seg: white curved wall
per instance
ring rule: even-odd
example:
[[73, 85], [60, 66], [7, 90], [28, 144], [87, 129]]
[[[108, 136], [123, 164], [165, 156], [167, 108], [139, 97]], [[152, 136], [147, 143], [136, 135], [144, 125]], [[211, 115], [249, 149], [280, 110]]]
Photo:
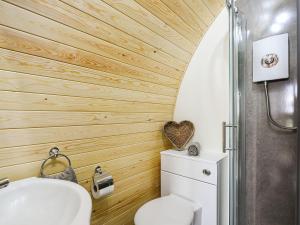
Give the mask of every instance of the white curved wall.
[[[192, 141], [198, 141], [201, 145], [201, 151], [222, 152], [222, 121], [228, 121], [229, 113], [229, 50], [229, 40], [228, 42], [229, 31], [228, 16], [227, 9], [224, 9], [219, 15], [209, 29], [200, 43], [193, 57], [183, 78], [178, 95], [174, 113], [174, 121], [190, 120], [194, 123], [196, 130]], [[228, 184], [228, 165], [226, 165], [222, 174], [221, 206], [219, 215], [220, 225], [228, 225], [229, 218], [228, 199], [229, 199]]]
[[228, 121], [228, 95], [229, 91], [228, 84], [228, 36], [228, 16], [227, 9], [224, 9], [219, 15], [209, 29], [200, 43], [190, 63], [182, 81], [178, 95], [174, 115], [174, 121], [189, 120], [193, 122], [196, 128], [195, 134], [192, 140], [200, 142], [201, 146], [201, 151], [209, 151], [222, 152], [222, 121]]

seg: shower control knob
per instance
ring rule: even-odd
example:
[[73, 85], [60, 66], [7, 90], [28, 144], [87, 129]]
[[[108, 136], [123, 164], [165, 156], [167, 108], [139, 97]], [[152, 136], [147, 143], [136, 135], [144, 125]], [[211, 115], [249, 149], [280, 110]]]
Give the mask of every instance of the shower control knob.
[[211, 175], [211, 171], [206, 169], [205, 169], [202, 171], [204, 175], [208, 176]]

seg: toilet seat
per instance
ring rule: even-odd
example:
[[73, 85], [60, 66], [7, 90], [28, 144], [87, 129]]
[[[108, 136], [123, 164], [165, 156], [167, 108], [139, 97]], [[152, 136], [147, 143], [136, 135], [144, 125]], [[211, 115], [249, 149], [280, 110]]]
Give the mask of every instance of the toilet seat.
[[196, 211], [195, 205], [191, 202], [176, 195], [172, 194], [167, 196], [155, 199], [147, 203], [140, 208], [137, 212], [134, 220], [136, 225], [191, 225], [193, 221], [194, 215], [195, 209]]

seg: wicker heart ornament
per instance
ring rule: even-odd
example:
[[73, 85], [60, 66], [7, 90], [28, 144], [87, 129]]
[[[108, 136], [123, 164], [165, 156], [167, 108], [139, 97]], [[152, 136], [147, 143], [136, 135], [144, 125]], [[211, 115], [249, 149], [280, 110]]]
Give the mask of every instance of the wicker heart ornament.
[[192, 122], [188, 121], [183, 121], [179, 123], [178, 123], [174, 121], [168, 121], [164, 126], [163, 131], [165, 135], [174, 146], [179, 150], [183, 150], [184, 147], [192, 137], [194, 133], [194, 126]]

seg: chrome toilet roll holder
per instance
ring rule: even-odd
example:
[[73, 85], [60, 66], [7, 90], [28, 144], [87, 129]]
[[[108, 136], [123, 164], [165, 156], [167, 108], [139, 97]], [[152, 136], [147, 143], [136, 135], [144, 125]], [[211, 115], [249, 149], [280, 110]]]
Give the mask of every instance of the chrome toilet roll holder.
[[100, 166], [97, 166], [94, 171], [94, 174], [92, 178], [92, 185], [91, 190], [92, 188], [92, 194], [95, 199], [98, 199], [108, 195], [112, 193], [114, 189], [114, 182], [113, 178], [111, 174], [105, 171], [104, 172]]

